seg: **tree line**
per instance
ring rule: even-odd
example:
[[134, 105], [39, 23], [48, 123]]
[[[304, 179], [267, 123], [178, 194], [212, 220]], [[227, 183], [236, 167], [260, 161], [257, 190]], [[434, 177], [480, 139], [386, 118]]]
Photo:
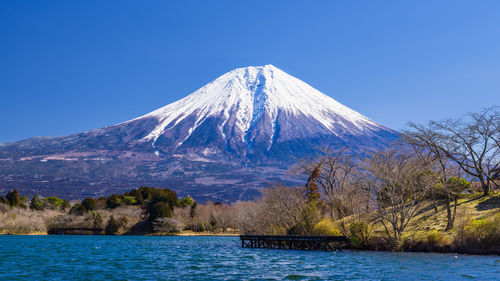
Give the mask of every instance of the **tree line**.
[[[457, 207], [459, 198], [480, 191], [485, 197], [499, 189], [499, 162], [500, 116], [498, 108], [494, 107], [453, 120], [432, 121], [425, 125], [410, 123], [408, 129], [401, 133], [400, 139], [388, 148], [362, 154], [343, 149], [336, 150], [329, 148], [320, 149], [317, 156], [301, 160], [291, 171], [306, 178], [303, 186], [287, 186], [280, 183], [274, 183], [261, 190], [261, 196], [254, 200], [225, 204], [217, 202], [197, 203], [189, 196], [179, 199], [174, 191], [166, 188], [141, 187], [127, 192], [94, 199], [90, 198], [71, 204], [65, 200], [54, 197], [41, 198], [35, 195], [30, 202], [15, 190], [0, 198], [0, 202], [15, 207], [37, 210], [60, 210], [74, 216], [83, 216], [95, 226], [104, 224], [101, 213], [116, 210], [133, 209], [136, 217], [136, 224], [127, 226], [127, 216], [110, 215], [106, 225], [107, 233], [139, 232], [177, 233], [188, 230], [196, 232], [231, 232], [265, 234], [339, 235], [349, 236], [354, 244], [366, 247], [371, 230], [378, 226], [384, 234], [385, 243], [396, 245], [401, 242], [409, 225], [424, 208], [433, 208], [437, 214], [438, 206], [446, 211], [446, 226], [438, 231], [449, 231], [456, 230]], [[491, 227], [487, 236], [500, 238], [500, 227]], [[490, 224], [477, 224], [480, 228]], [[461, 234], [466, 232], [463, 226]]]

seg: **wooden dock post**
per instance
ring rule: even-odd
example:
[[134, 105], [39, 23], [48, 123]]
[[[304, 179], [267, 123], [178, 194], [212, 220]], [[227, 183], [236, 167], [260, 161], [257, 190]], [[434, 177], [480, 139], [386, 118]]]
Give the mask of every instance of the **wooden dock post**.
[[242, 248], [259, 248], [280, 249], [313, 250], [318, 250], [333, 251], [337, 249], [345, 249], [350, 247], [350, 242], [348, 238], [344, 236], [317, 236], [295, 235], [240, 235]]

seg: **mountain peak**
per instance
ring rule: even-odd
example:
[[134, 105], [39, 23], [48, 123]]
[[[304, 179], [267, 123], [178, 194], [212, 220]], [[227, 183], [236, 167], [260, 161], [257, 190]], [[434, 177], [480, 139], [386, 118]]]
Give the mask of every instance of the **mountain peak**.
[[[259, 127], [267, 136], [268, 150], [278, 141], [286, 141], [291, 139], [312, 136], [332, 135], [342, 138], [343, 135], [363, 135], [386, 129], [380, 125], [341, 104], [302, 81], [288, 74], [272, 65], [268, 64], [263, 66], [252, 66], [236, 69], [226, 73], [184, 98], [136, 119], [154, 119], [159, 122], [154, 129], [142, 138], [142, 141], [153, 141], [153, 147], [160, 136], [172, 134], [172, 130], [181, 126], [188, 129], [181, 135], [172, 137], [177, 147], [184, 145], [201, 128], [212, 122], [216, 122], [211, 128], [216, 131], [222, 142], [238, 142], [247, 147], [247, 153], [252, 150], [253, 144], [250, 134], [256, 136], [255, 128]], [[290, 131], [285, 134], [277, 132], [279, 127], [290, 126]], [[295, 122], [297, 126], [283, 123]]]
[[267, 65], [253, 66], [249, 66], [245, 67], [237, 68], [229, 72], [237, 71], [238, 70], [255, 69], [259, 70], [262, 69], [267, 69], [272, 71], [276, 70], [280, 70], [281, 71], [280, 69], [271, 64], [265, 64]]
[[378, 124], [341, 104], [302, 81], [271, 65], [240, 68], [231, 71], [214, 80], [182, 99], [138, 118], [116, 125], [64, 137], [30, 139], [10, 144], [0, 144], [0, 168], [5, 178], [17, 180], [5, 182], [32, 189], [41, 189], [56, 188], [63, 194], [69, 186], [80, 196], [88, 196], [88, 192], [109, 193], [142, 185], [160, 186], [174, 186], [185, 195], [195, 193], [205, 199], [224, 198], [242, 199], [253, 195], [264, 183], [277, 180], [299, 183], [288, 174], [287, 170], [298, 158], [316, 155], [318, 147], [347, 148], [361, 153], [366, 150], [386, 146], [397, 137], [397, 133]]

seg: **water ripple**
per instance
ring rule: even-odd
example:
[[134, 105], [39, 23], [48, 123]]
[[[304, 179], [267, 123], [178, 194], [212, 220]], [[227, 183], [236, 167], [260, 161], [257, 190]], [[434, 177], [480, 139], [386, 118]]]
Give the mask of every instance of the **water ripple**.
[[151, 237], [129, 236], [0, 236], [0, 280], [192, 280], [390, 280], [394, 279], [417, 280], [500, 280], [500, 266], [498, 256], [470, 256], [451, 254], [398, 253], [345, 251], [341, 252], [287, 251], [260, 249], [244, 249], [240, 247], [239, 239], [234, 237]]

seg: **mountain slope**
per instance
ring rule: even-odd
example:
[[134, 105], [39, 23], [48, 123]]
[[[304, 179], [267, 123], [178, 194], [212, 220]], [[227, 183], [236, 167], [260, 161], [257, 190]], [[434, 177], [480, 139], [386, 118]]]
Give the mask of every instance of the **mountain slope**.
[[144, 184], [172, 187], [184, 195], [188, 193], [199, 199], [229, 200], [244, 199], [255, 195], [265, 181], [281, 180], [293, 182], [297, 180], [285, 172], [295, 159], [314, 154], [319, 146], [348, 147], [353, 150], [361, 151], [385, 146], [397, 137], [397, 133], [344, 106], [298, 79], [291, 76], [271, 65], [241, 68], [227, 73], [206, 85], [185, 98], [140, 117], [120, 124], [65, 137], [49, 138], [34, 138], [0, 146], [0, 188], [27, 187], [31, 193], [54, 193], [77, 197], [114, 192]]
[[[242, 158], [254, 152], [270, 152], [276, 144], [306, 138], [319, 138], [334, 136], [340, 139], [346, 139], [350, 136], [368, 136], [387, 129], [356, 112], [346, 107], [301, 81], [270, 65], [260, 67], [250, 67], [237, 69], [222, 76], [183, 99], [129, 122], [135, 122], [152, 118], [159, 122], [150, 133], [141, 139], [141, 141], [151, 141], [155, 148], [162, 147], [157, 153], [166, 153], [197, 145], [203, 142], [202, 138], [209, 138], [203, 133], [209, 129], [211, 138], [204, 144], [219, 147], [224, 143], [224, 148], [235, 152]], [[186, 131], [178, 131], [179, 127]]]

